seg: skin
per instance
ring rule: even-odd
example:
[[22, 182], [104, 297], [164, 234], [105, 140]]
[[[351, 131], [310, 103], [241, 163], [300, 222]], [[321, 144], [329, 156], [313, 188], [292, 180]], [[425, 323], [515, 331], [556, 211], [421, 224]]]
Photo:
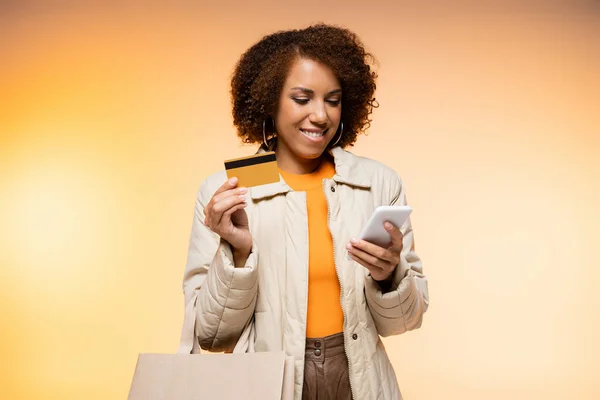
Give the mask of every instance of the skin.
[[400, 253], [403, 248], [403, 236], [399, 229], [390, 222], [386, 222], [384, 226], [389, 233], [392, 241], [385, 247], [381, 247], [366, 241], [353, 238], [347, 245], [347, 249], [351, 259], [368, 269], [373, 279], [381, 283], [385, 286], [390, 286], [394, 271], [400, 260]]
[[[277, 146], [275, 151], [279, 167], [284, 171], [296, 174], [306, 174], [312, 172], [319, 166], [328, 144], [335, 137], [341, 118], [342, 107], [341, 100], [342, 96], [340, 84], [330, 68], [316, 61], [300, 58], [293, 64], [284, 83], [279, 102], [278, 109], [274, 117], [277, 135]], [[325, 135], [317, 141], [312, 140], [301, 133], [300, 129], [322, 131], [326, 129]]]
[[[296, 174], [307, 174], [317, 169], [323, 158], [328, 156], [326, 150], [330, 141], [337, 140], [336, 134], [341, 119], [342, 103], [341, 85], [329, 67], [314, 60], [299, 58], [292, 65], [282, 88], [277, 111], [274, 117], [277, 136], [277, 145], [275, 150], [278, 166], [284, 171]], [[221, 186], [204, 209], [206, 225], [232, 246], [235, 267], [243, 267], [252, 248], [252, 238], [250, 234], [247, 215], [245, 211], [247, 188], [237, 187], [237, 178], [232, 178]], [[381, 247], [363, 240], [353, 239], [347, 246], [351, 259], [368, 269], [374, 279], [383, 285], [388, 284], [399, 261], [402, 248], [402, 235], [398, 228], [390, 224], [388, 231], [392, 239], [387, 246]], [[326, 130], [323, 138], [316, 140], [308, 139], [300, 130]]]

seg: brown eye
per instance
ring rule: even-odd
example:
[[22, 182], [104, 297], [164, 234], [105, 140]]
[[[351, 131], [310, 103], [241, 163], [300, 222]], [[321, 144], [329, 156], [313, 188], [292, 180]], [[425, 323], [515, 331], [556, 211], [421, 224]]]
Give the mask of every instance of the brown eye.
[[293, 98], [293, 100], [299, 104], [305, 104], [310, 100], [306, 99], [301, 99]]

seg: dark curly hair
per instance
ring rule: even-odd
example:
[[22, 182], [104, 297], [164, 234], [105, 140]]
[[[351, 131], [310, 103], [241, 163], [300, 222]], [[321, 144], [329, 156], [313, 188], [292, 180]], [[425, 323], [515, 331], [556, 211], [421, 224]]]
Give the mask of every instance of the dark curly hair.
[[[342, 87], [342, 120], [344, 124], [344, 131], [338, 145], [342, 147], [352, 146], [356, 140], [359, 133], [363, 133], [370, 127], [372, 109], [378, 107], [374, 95], [377, 75], [368, 62], [377, 63], [375, 57], [366, 51], [357, 35], [346, 29], [336, 26], [320, 23], [300, 30], [279, 31], [264, 37], [245, 52], [237, 63], [231, 79], [231, 95], [233, 122], [237, 129], [238, 135], [244, 143], [263, 143], [263, 121], [277, 113], [279, 99], [284, 82], [293, 62], [299, 57], [311, 59], [327, 65], [334, 73]], [[272, 126], [270, 122], [266, 126]]]

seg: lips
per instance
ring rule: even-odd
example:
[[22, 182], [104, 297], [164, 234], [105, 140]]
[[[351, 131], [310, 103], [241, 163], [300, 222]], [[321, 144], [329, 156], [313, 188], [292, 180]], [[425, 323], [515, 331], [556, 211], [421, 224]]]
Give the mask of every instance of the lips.
[[313, 138], [319, 138], [325, 136], [327, 129], [323, 130], [303, 129], [299, 128], [300, 131], [306, 136]]

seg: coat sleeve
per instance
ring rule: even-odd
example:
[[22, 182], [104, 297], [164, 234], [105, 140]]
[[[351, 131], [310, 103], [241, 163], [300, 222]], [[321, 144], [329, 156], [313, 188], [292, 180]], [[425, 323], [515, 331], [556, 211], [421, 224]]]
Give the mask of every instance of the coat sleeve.
[[255, 241], [244, 267], [235, 269], [231, 246], [204, 224], [204, 208], [212, 197], [214, 190], [210, 191], [205, 180], [201, 186], [195, 204], [195, 208], [186, 266], [183, 281], [183, 290], [186, 303], [181, 345], [178, 352], [189, 353], [192, 349], [192, 343], [187, 343], [186, 337], [193, 338], [194, 350], [199, 345], [202, 349], [212, 351], [232, 351], [244, 328], [252, 317], [256, 303], [258, 282], [257, 277], [258, 254]]
[[[401, 334], [407, 331], [419, 328], [422, 322], [423, 315], [428, 308], [429, 300], [427, 279], [423, 272], [421, 260], [415, 251], [413, 232], [409, 219], [400, 229], [403, 235], [403, 249], [400, 255], [400, 261], [394, 272], [392, 284], [388, 291], [382, 291], [381, 287], [368, 273], [365, 277], [365, 292], [367, 303], [379, 334], [384, 337], [397, 334]], [[406, 197], [403, 184], [398, 176], [394, 174], [390, 205], [406, 205]]]

